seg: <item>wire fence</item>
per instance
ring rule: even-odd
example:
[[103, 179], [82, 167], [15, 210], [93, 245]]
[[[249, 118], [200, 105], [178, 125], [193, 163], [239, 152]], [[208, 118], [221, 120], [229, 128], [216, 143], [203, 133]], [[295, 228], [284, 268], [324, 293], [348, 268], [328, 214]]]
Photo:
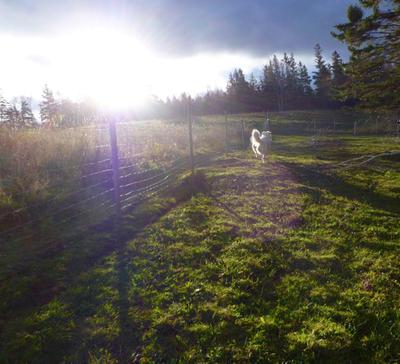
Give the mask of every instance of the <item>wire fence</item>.
[[[79, 136], [84, 138], [77, 148], [81, 155], [75, 155], [65, 162], [71, 152], [61, 144], [66, 156], [61, 153], [57, 163], [43, 163], [43, 170], [35, 170], [36, 177], [45, 175], [47, 184], [34, 189], [35, 199], [27, 190], [16, 188], [22, 179], [18, 176], [12, 178], [8, 176], [8, 181], [0, 181], [0, 191], [9, 189], [12, 193], [13, 206], [0, 203], [0, 276], [6, 279], [7, 274], [15, 274], [28, 269], [39, 261], [41, 257], [72, 238], [78, 239], [100, 224], [111, 222], [111, 226], [116, 226], [122, 215], [127, 214], [142, 204], [175, 186], [180, 176], [191, 171], [210, 156], [200, 151], [194, 158], [193, 153], [193, 140], [200, 141], [191, 135], [192, 129], [187, 127], [187, 122], [164, 125], [155, 123], [136, 124], [111, 121], [108, 128], [96, 128], [90, 129], [95, 135], [88, 133], [86, 128]], [[63, 135], [62, 142], [76, 136], [77, 130], [69, 129], [60, 131]], [[58, 154], [58, 150], [54, 147], [53, 154]], [[16, 201], [21, 207], [15, 207]], [[72, 150], [74, 145], [69, 144]]]
[[[222, 122], [193, 118], [189, 108], [186, 120], [164, 123], [153, 121], [139, 123], [111, 121], [108, 127], [69, 129], [60, 131], [61, 136], [57, 147], [53, 148], [51, 158], [46, 155], [42, 158], [47, 161], [40, 172], [36, 166], [31, 168], [37, 179], [47, 182], [34, 188], [34, 194], [26, 192], [30, 179], [17, 177], [0, 179], [0, 188], [17, 191], [12, 194], [12, 204], [3, 204], [0, 196], [0, 275], [18, 271], [16, 267], [28, 267], [33, 258], [71, 237], [86, 233], [95, 226], [105, 221], [115, 222], [117, 218], [174, 186], [179, 176], [189, 172], [193, 173], [196, 166], [210, 159], [210, 155], [248, 147], [251, 130], [255, 127], [279, 133], [286, 126], [276, 117], [272, 118], [267, 114], [260, 120], [247, 120], [225, 116]], [[352, 132], [349, 123], [336, 120], [297, 120], [292, 118], [292, 126], [311, 136], [318, 136], [346, 131], [356, 135], [377, 125], [375, 120], [355, 121]], [[27, 169], [29, 165], [33, 165], [30, 154], [23, 152], [27, 160], [16, 161], [13, 166], [17, 172]], [[389, 132], [399, 134], [399, 124], [387, 121]], [[50, 132], [53, 139], [57, 134]], [[28, 183], [23, 186], [22, 179]]]

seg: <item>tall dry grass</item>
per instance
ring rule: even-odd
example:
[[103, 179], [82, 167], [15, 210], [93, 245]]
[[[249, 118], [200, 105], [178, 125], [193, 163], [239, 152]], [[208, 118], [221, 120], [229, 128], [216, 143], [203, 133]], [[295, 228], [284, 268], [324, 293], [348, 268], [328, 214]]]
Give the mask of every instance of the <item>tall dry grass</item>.
[[[81, 127], [68, 129], [0, 130], [0, 215], [19, 208], [51, 198], [55, 195], [77, 190], [97, 181], [97, 177], [88, 181], [79, 181], [80, 177], [110, 167], [110, 162], [95, 164], [110, 158], [109, 128], [107, 124], [90, 127]], [[137, 170], [150, 168], [167, 167], [177, 159], [187, 157], [189, 152], [188, 122], [173, 122], [154, 120], [140, 122], [122, 123], [117, 125], [118, 148], [121, 166], [134, 164]], [[231, 143], [238, 143], [240, 136], [238, 125], [230, 125], [228, 129], [220, 123], [215, 123], [194, 121], [193, 128], [194, 149], [196, 153], [212, 153], [217, 154], [225, 150], [227, 132]]]

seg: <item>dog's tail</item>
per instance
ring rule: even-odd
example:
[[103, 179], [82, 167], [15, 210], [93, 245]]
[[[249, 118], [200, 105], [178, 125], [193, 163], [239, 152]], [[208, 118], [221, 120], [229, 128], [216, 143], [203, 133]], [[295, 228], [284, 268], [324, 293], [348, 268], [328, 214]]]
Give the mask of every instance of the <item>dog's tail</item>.
[[260, 132], [256, 129], [253, 129], [252, 132], [251, 136], [252, 140], [253, 140], [260, 143], [261, 141], [260, 136], [261, 136]]

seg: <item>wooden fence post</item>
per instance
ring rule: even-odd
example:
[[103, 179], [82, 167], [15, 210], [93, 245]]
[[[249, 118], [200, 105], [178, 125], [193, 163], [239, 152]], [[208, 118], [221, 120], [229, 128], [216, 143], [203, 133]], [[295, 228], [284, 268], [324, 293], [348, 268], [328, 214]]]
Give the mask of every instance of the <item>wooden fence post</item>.
[[266, 131], [270, 131], [270, 123], [269, 114], [270, 113], [266, 112], [265, 119], [265, 129]]
[[99, 131], [96, 127], [95, 132], [95, 147], [96, 145], [95, 152], [95, 163], [97, 163], [100, 159], [100, 152], [101, 154], [100, 148], [96, 147], [102, 144], [101, 140], [99, 136]]
[[191, 171], [191, 172], [193, 176], [195, 172], [194, 165], [194, 153], [193, 144], [192, 125], [192, 111], [191, 102], [191, 98], [189, 95], [187, 103], [187, 114], [189, 130], [189, 148], [190, 156], [189, 154]]
[[334, 118], [333, 123], [333, 129], [335, 132], [336, 128], [336, 121]]
[[116, 123], [114, 118], [110, 120], [109, 127], [110, 138], [111, 154], [111, 158], [113, 177], [114, 193], [115, 205], [115, 209], [117, 221], [119, 221], [121, 214], [120, 178], [119, 173], [118, 145], [117, 142]]
[[313, 134], [316, 135], [316, 121], [314, 118], [313, 123]]
[[226, 110], [225, 112], [225, 149], [227, 153], [229, 148], [228, 129], [228, 116]]
[[241, 131], [242, 145], [243, 149], [246, 149], [245, 136], [245, 130], [244, 121], [242, 118], [241, 123]]
[[357, 132], [357, 121], [354, 121], [353, 131], [353, 135], [356, 136]]

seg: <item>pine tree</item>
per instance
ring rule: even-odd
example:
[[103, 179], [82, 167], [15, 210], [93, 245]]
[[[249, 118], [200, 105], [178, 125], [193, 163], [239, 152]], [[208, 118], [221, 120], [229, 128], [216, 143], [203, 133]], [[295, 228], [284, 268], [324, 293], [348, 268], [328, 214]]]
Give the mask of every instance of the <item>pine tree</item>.
[[313, 76], [315, 87], [315, 93], [317, 98], [319, 102], [321, 107], [328, 107], [330, 99], [329, 99], [331, 87], [331, 73], [329, 65], [327, 65], [322, 55], [322, 49], [320, 45], [316, 44], [315, 48], [314, 46], [315, 54], [316, 70]]
[[[332, 72], [331, 82], [331, 86], [330, 95], [332, 99], [339, 100], [335, 102], [337, 106], [340, 106], [340, 101], [343, 101], [343, 91], [348, 80], [345, 74], [345, 67], [342, 59], [340, 55], [336, 50], [332, 54], [331, 72]], [[350, 103], [347, 104], [350, 106]]]
[[346, 77], [344, 68], [344, 64], [342, 59], [340, 55], [336, 50], [332, 54], [332, 61], [331, 65], [332, 77], [332, 86], [336, 89], [338, 89], [344, 85], [346, 81]]
[[299, 85], [301, 96], [301, 103], [300, 108], [302, 109], [307, 108], [311, 108], [313, 104], [313, 90], [311, 86], [311, 77], [310, 77], [306, 66], [300, 62], [299, 63]]
[[251, 88], [244, 75], [243, 71], [239, 68], [234, 70], [229, 76], [228, 84], [227, 89], [228, 98], [230, 102], [230, 112], [234, 112], [249, 111], [249, 102], [251, 95]]
[[284, 102], [286, 109], [292, 109], [297, 107], [299, 103], [300, 99], [300, 92], [298, 75], [299, 71], [293, 54], [292, 53], [289, 57], [285, 52], [282, 60], [284, 67], [284, 85], [285, 89], [284, 94], [285, 100]]
[[253, 73], [251, 73], [249, 79], [248, 83], [251, 91], [253, 92], [251, 93], [257, 93], [259, 90], [259, 84], [255, 77]]
[[22, 118], [21, 119], [21, 114], [16, 105], [17, 104], [17, 100], [15, 97], [12, 101], [12, 103], [8, 105], [8, 107], [6, 111], [7, 119], [7, 125], [9, 128], [16, 129], [23, 127]]
[[[332, 32], [333, 36], [347, 44], [350, 54], [350, 60], [346, 67], [346, 74], [349, 78], [342, 93], [343, 98], [358, 100], [360, 108], [378, 110], [400, 110], [400, 34], [399, 30], [400, 18], [400, 2], [396, 0], [359, 0], [360, 6], [350, 6], [347, 13], [349, 22], [335, 26], [338, 32]], [[364, 16], [363, 7], [368, 15]]]
[[0, 126], [8, 126], [9, 122], [7, 110], [8, 110], [10, 106], [4, 97], [0, 94]]
[[22, 127], [32, 127], [36, 125], [36, 120], [32, 111], [31, 104], [31, 98], [21, 97], [20, 100], [20, 116]]
[[42, 96], [44, 100], [40, 104], [40, 112], [41, 120], [45, 125], [53, 127], [58, 125], [58, 106], [54, 98], [53, 93], [48, 87], [49, 86], [45, 85]]
[[265, 109], [270, 110], [276, 109], [278, 104], [277, 100], [276, 83], [275, 76], [272, 63], [272, 60], [270, 60], [268, 65], [264, 65], [262, 76], [260, 82], [260, 87], [262, 96], [264, 101], [263, 102]]
[[277, 109], [280, 111], [284, 110], [284, 98], [285, 86], [284, 67], [283, 63], [279, 61], [276, 55], [274, 55], [272, 60], [273, 82], [273, 90], [276, 96], [277, 105]]

